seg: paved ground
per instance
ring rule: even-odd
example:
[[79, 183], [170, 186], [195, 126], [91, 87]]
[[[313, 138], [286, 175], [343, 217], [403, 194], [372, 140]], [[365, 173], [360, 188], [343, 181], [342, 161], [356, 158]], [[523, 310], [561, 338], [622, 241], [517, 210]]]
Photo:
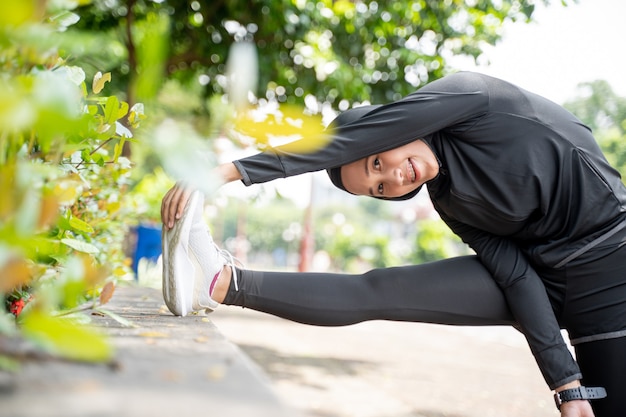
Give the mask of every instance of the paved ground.
[[[111, 364], [88, 364], [62, 361], [55, 357], [39, 356], [26, 359], [19, 373], [12, 374], [0, 371], [0, 417], [158, 417], [189, 416], [252, 417], [292, 417], [299, 414], [279, 399], [266, 376], [240, 349], [224, 338], [207, 317], [194, 316], [182, 318], [171, 315], [164, 306], [160, 290], [146, 288], [118, 287], [111, 301], [106, 308], [132, 322], [134, 327], [126, 327], [106, 316], [93, 316], [93, 324], [106, 333], [117, 352]], [[10, 340], [0, 338], [0, 350], [5, 352]], [[23, 349], [19, 349], [22, 356], [27, 352]]]
[[339, 328], [321, 328], [302, 325], [241, 308], [223, 306], [209, 316], [221, 333], [245, 351], [269, 375], [279, 395], [290, 405], [302, 411], [309, 417], [544, 417], [558, 416], [551, 394], [544, 382], [522, 336], [510, 328], [463, 328], [410, 323], [372, 322]]

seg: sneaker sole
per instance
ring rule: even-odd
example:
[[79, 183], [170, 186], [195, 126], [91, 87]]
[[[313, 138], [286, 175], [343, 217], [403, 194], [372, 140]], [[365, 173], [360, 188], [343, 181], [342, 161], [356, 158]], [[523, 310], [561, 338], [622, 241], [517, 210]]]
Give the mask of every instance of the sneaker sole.
[[163, 267], [163, 297], [168, 308], [174, 315], [185, 316], [192, 311], [192, 300], [194, 288], [195, 269], [188, 252], [188, 248], [182, 245], [181, 242], [188, 242], [193, 219], [190, 213], [197, 203], [199, 196], [198, 192], [193, 192], [184, 210], [183, 215], [169, 231], [164, 227], [162, 233]]

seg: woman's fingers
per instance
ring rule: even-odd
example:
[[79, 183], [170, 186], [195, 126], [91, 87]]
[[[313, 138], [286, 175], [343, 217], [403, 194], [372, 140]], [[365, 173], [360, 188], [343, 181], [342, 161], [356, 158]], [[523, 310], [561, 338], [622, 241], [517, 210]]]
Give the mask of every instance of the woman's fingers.
[[171, 200], [175, 190], [175, 186], [166, 193], [162, 200], [161, 209], [161, 217], [163, 225], [168, 228], [171, 228], [170, 223], [170, 208]]
[[175, 221], [181, 218], [192, 191], [192, 190], [185, 187], [181, 184], [177, 184], [167, 192], [162, 201], [161, 210], [161, 216], [164, 226], [170, 229], [174, 226]]

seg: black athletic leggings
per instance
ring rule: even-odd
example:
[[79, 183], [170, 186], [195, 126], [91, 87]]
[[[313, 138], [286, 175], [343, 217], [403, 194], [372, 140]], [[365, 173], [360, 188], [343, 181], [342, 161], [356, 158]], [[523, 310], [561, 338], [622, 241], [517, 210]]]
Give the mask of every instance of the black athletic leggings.
[[[322, 273], [301, 273], [265, 272], [237, 269], [239, 292], [232, 284], [223, 304], [242, 306], [305, 324], [325, 326], [343, 326], [369, 320], [387, 320], [475, 326], [516, 324], [509, 310], [503, 294], [491, 276], [476, 256], [466, 256], [418, 265], [373, 270], [361, 275]], [[619, 338], [581, 344], [576, 347], [578, 362], [584, 376], [584, 383], [590, 386], [604, 386], [609, 394], [607, 399], [592, 402], [597, 417], [612, 417], [620, 415], [626, 404], [626, 338]]]

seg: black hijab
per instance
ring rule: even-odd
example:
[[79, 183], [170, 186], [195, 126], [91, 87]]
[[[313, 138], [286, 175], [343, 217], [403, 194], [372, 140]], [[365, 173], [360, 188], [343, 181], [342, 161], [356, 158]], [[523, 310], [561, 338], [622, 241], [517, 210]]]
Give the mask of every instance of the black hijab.
[[[371, 112], [381, 105], [368, 105], [350, 109], [340, 114], [329, 124], [328, 129], [333, 130], [338, 129], [343, 126], [358, 120]], [[350, 193], [343, 184], [341, 177], [341, 166], [326, 169], [332, 183], [338, 188], [349, 193]], [[410, 199], [416, 195], [422, 188], [421, 186], [415, 190], [402, 196], [389, 198], [383, 197], [378, 197], [374, 196], [374, 198], [393, 201], [401, 201]]]

